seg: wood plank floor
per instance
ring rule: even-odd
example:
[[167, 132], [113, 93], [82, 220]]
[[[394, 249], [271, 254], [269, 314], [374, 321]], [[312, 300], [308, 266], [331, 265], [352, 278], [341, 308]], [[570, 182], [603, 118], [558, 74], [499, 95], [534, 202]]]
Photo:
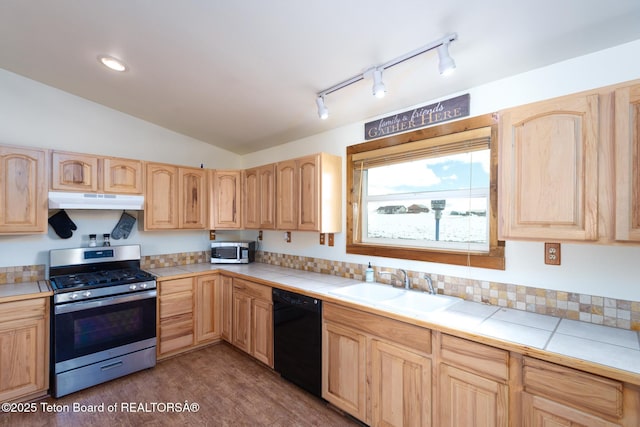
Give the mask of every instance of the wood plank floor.
[[[327, 403], [286, 381], [274, 372], [227, 344], [222, 343], [160, 362], [153, 368], [86, 389], [58, 399], [49, 398], [37, 402], [37, 412], [26, 414], [0, 413], [0, 425], [13, 427], [62, 426], [66, 427], [109, 426], [345, 426], [356, 426], [360, 424], [328, 407]], [[159, 404], [186, 402], [199, 404], [198, 412], [165, 412]], [[73, 405], [99, 405], [104, 403], [105, 413], [73, 412]], [[69, 406], [69, 412], [49, 413], [43, 412], [42, 403]], [[136, 408], [151, 411], [155, 407], [154, 412], [135, 412], [124, 410], [121, 406], [130, 402]], [[118, 408], [114, 413], [107, 413], [107, 406], [116, 404]]]

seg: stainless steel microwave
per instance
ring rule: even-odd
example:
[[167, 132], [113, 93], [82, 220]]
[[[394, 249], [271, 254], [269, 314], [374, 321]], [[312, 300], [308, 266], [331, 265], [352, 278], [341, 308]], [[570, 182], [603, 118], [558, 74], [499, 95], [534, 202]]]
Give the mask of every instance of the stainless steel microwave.
[[236, 263], [241, 264], [250, 263], [255, 260], [255, 241], [236, 241], [232, 242], [226, 241], [215, 241], [211, 243], [211, 263]]

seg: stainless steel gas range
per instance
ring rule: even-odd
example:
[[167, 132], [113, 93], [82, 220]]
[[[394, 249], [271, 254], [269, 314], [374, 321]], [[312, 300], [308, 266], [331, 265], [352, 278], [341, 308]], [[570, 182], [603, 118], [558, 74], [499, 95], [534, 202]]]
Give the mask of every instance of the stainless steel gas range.
[[58, 397], [156, 365], [156, 278], [140, 268], [141, 251], [139, 245], [116, 246], [50, 250], [50, 281], [53, 291], [51, 334], [51, 395]]

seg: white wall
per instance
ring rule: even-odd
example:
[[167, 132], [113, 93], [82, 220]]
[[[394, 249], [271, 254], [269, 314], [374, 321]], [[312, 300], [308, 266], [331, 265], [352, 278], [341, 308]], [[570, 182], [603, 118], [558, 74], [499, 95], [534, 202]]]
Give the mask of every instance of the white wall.
[[[207, 168], [225, 167], [240, 167], [241, 159], [238, 155], [166, 129], [48, 86], [0, 69], [0, 144], [31, 146], [103, 155], [109, 155], [198, 167], [202, 164]], [[48, 235], [16, 236], [0, 236], [0, 267], [48, 263], [48, 249], [86, 246], [89, 234], [110, 233], [120, 217], [121, 212], [107, 211], [68, 211], [69, 215], [79, 228], [70, 239], [60, 239], [49, 226]], [[204, 250], [208, 243], [208, 231], [187, 231], [145, 232], [137, 229], [138, 223], [128, 239], [113, 242], [113, 244], [142, 244], [143, 255], [149, 255]]]
[[[510, 241], [506, 243], [506, 271], [500, 271], [403, 260], [347, 255], [345, 251], [346, 233], [337, 234], [334, 248], [317, 244], [318, 234], [293, 232], [292, 243], [285, 243], [281, 232], [265, 232], [262, 248], [269, 251], [352, 262], [363, 264], [370, 261], [375, 265], [485, 280], [640, 301], [640, 246], [606, 246], [575, 244], [562, 244], [562, 266], [546, 266], [543, 261], [543, 243], [518, 242]], [[603, 51], [566, 61], [461, 92], [470, 93], [472, 117], [523, 104], [640, 78], [640, 40]], [[364, 123], [376, 118], [367, 118], [360, 122], [263, 151], [245, 155], [243, 168], [322, 151], [345, 156], [347, 146], [363, 142]], [[343, 187], [343, 213], [346, 208], [345, 190]], [[424, 100], [420, 105], [428, 105], [438, 100]], [[255, 233], [246, 231], [245, 236], [253, 239]], [[445, 99], [459, 94], [449, 94]], [[383, 116], [395, 114], [390, 112]]]

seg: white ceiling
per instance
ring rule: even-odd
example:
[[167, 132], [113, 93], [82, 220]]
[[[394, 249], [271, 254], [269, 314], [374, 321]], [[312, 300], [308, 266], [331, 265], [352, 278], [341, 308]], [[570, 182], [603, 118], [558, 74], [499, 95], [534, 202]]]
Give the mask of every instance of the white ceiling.
[[[334, 0], [314, 1], [292, 0], [120, 0], [98, 1], [68, 0], [0, 0], [0, 67], [239, 154], [245, 154], [428, 101], [504, 77], [640, 38], [640, 1], [636, 0], [517, 0], [442, 0]], [[314, 94], [355, 75], [429, 43], [455, 31], [459, 38], [449, 49], [458, 66], [455, 74], [443, 79], [437, 72], [437, 55], [430, 51], [384, 72], [387, 95], [382, 101], [371, 96], [371, 80], [362, 81], [326, 97], [331, 116], [327, 121], [318, 120]], [[130, 70], [119, 74], [107, 70], [97, 63], [98, 54], [109, 54], [125, 60]]]

